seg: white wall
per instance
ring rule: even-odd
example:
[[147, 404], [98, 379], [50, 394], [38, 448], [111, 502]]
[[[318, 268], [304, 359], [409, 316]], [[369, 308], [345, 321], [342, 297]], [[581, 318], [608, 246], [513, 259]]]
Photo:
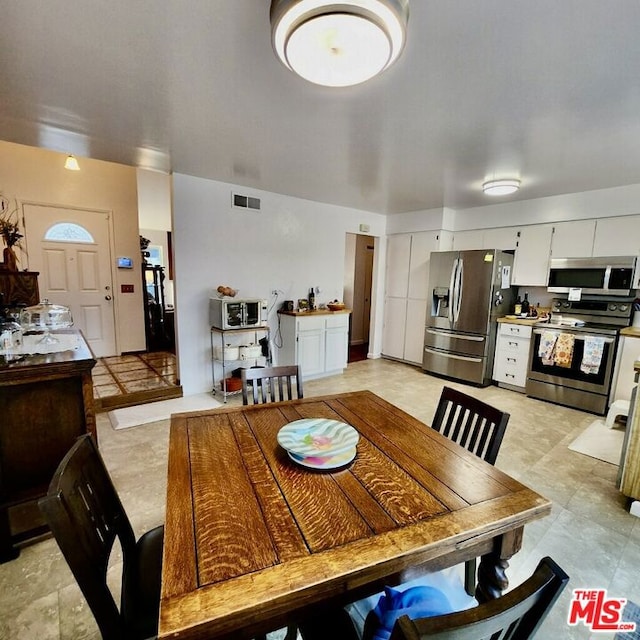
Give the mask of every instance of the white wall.
[[[277, 308], [283, 300], [306, 297], [310, 287], [317, 286], [322, 290], [316, 297], [316, 304], [342, 297], [344, 278], [345, 233], [358, 233], [359, 224], [369, 224], [371, 236], [385, 236], [386, 217], [382, 215], [309, 201], [179, 174], [173, 174], [173, 228], [175, 263], [176, 318], [180, 376], [185, 395], [210, 391], [212, 386], [208, 300], [219, 284], [228, 285], [238, 290], [238, 298], [266, 298], [271, 305], [270, 324], [273, 331], [277, 325]], [[261, 212], [231, 209], [231, 190], [262, 198]], [[377, 332], [381, 333], [382, 305], [373, 305]], [[279, 292], [277, 297], [270, 294], [275, 288]], [[375, 253], [382, 260], [383, 250]]]

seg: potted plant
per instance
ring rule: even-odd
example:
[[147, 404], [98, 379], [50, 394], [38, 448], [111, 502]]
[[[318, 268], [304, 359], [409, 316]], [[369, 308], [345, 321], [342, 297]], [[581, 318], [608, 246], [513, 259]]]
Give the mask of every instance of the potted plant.
[[24, 236], [20, 233], [18, 221], [18, 215], [17, 208], [11, 209], [9, 200], [0, 193], [0, 234], [5, 245], [3, 252], [3, 262], [1, 266], [6, 270], [17, 271], [17, 258], [14, 247], [21, 247], [20, 241]]

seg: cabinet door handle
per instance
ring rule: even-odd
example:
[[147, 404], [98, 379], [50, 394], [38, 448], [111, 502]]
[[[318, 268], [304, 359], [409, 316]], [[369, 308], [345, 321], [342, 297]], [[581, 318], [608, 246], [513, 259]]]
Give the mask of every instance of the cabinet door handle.
[[516, 358], [507, 357], [507, 361], [509, 362], [513, 362], [515, 363], [517, 361]]
[[511, 346], [519, 347], [518, 346], [519, 342], [510, 341], [507, 343]]

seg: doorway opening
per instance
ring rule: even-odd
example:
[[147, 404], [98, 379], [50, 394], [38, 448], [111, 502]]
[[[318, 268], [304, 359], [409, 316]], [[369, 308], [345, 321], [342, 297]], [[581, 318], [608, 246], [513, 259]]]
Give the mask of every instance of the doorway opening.
[[349, 352], [348, 363], [366, 359], [368, 355], [369, 345], [372, 281], [375, 246], [375, 238], [371, 236], [347, 233], [345, 248], [345, 264], [344, 301], [347, 307], [351, 309], [349, 332]]

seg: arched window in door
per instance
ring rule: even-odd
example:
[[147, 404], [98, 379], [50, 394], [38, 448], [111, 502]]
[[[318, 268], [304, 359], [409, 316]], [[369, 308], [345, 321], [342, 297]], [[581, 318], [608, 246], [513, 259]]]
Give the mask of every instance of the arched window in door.
[[61, 222], [55, 224], [48, 229], [45, 235], [45, 240], [50, 241], [86, 243], [96, 243], [90, 232], [82, 226], [75, 223], [65, 222]]

